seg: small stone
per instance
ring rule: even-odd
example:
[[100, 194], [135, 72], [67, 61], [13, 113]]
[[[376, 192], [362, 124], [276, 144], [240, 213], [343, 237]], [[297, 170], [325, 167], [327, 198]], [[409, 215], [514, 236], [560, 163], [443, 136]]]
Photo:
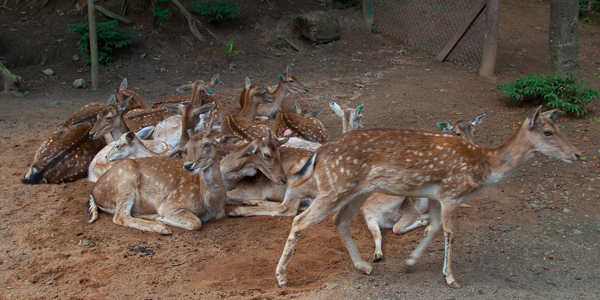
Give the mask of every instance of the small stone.
[[78, 55], [74, 55], [73, 58], [74, 61], [79, 61], [80, 57]]
[[73, 87], [76, 88], [84, 88], [86, 85], [86, 81], [84, 79], [80, 78], [81, 79], [76, 79], [73, 83]]
[[55, 74], [53, 70], [49, 68], [47, 69], [41, 71], [41, 72], [46, 75], [49, 76], [51, 76]]
[[564, 207], [563, 212], [568, 213], [572, 213], [572, 211], [568, 210], [570, 209], [565, 208]]
[[145, 57], [146, 59], [147, 53], [144, 53], [140, 55], [140, 58], [144, 59]]

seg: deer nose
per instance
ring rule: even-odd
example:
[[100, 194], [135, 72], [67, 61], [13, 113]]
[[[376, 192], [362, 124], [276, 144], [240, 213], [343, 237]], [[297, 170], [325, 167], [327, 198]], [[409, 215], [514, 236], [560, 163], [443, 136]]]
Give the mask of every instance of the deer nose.
[[287, 184], [287, 179], [288, 178], [284, 177], [282, 178], [281, 179], [281, 184], [283, 185]]
[[580, 160], [581, 156], [581, 154], [579, 153], [575, 153], [575, 155], [576, 159], [574, 160]]
[[193, 162], [187, 162], [185, 163], [184, 163], [183, 167], [184, 169], [189, 171], [190, 170], [191, 170], [194, 164]]
[[96, 133], [97, 132], [89, 132], [89, 137], [93, 139]]
[[304, 91], [304, 93], [308, 93], [309, 89], [308, 91], [308, 88], [305, 88]]

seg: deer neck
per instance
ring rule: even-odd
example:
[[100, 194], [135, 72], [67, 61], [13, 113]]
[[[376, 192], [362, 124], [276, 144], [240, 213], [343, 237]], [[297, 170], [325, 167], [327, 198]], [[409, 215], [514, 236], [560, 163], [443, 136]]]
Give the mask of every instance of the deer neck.
[[118, 122], [116, 127], [110, 132], [111, 136], [112, 137], [114, 141], [118, 140], [120, 136], [124, 133], [129, 132], [130, 130], [125, 123], [124, 118], [122, 113], [119, 117], [120, 122]]
[[287, 83], [283, 82], [279, 82], [279, 83], [274, 92], [270, 93], [277, 98], [272, 102], [266, 104], [262, 104], [262, 107], [271, 108], [275, 107], [279, 108], [283, 103], [290, 93], [289, 85]]
[[206, 208], [212, 211], [217, 211], [221, 205], [224, 205], [226, 196], [226, 189], [221, 175], [219, 162], [215, 158], [214, 162], [207, 168], [198, 174], [199, 178], [199, 188], [201, 195], [202, 199], [206, 206]]
[[491, 168], [491, 173], [489, 178], [495, 183], [500, 181], [506, 178], [523, 165], [528, 160], [532, 157], [535, 151], [535, 148], [527, 137], [526, 135], [527, 129], [521, 126], [505, 143], [498, 147], [490, 150], [489, 154], [490, 156], [489, 160]]
[[134, 149], [135, 157], [155, 157], [160, 155], [146, 147], [146, 145], [140, 140], [136, 138], [136, 142], [134, 144]]
[[246, 104], [242, 109], [239, 114], [240, 115], [248, 119], [249, 120], [253, 121], [256, 116], [258, 104], [253, 102], [253, 99], [248, 99], [247, 103]]

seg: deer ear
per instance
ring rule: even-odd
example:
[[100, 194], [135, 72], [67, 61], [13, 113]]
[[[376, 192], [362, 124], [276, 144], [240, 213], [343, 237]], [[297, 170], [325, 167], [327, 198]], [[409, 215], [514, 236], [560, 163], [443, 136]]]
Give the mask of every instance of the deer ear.
[[174, 150], [167, 156], [172, 157], [180, 157], [187, 156], [187, 150], [183, 148], [179, 148]]
[[552, 123], [556, 123], [556, 119], [555, 118], [564, 114], [564, 112], [560, 110], [554, 109], [553, 110], [547, 111], [542, 113], [541, 115], [545, 117], [549, 118], [554, 122]]
[[198, 108], [194, 108], [194, 109], [192, 112], [193, 116], [197, 116], [208, 113], [209, 112], [216, 106], [216, 103], [212, 102], [210, 102]]
[[452, 125], [448, 122], [439, 122], [435, 124], [440, 128], [440, 130], [443, 132], [454, 132], [454, 129]]
[[162, 106], [170, 112], [172, 113], [179, 114], [181, 115], [182, 113], [181, 109], [183, 105], [176, 103], [162, 103]]
[[112, 94], [107, 100], [107, 105], [116, 105], [116, 95]]
[[192, 129], [188, 129], [187, 132], [188, 135], [191, 141], [192, 138], [195, 134], [193, 130]]
[[119, 91], [123, 90], [127, 90], [128, 85], [128, 81], [127, 78], [123, 78], [122, 82], [120, 84]]
[[289, 74], [291, 74], [292, 70], [291, 71], [291, 66], [289, 65], [287, 65], [286, 69], [286, 73]]
[[145, 138], [149, 137], [155, 128], [155, 126], [148, 126], [143, 128], [136, 133], [137, 137], [141, 139], [145, 139]]
[[120, 111], [124, 111], [128, 109], [127, 108], [128, 104], [133, 97], [134, 96], [129, 96], [128, 98], [123, 101], [119, 104], [119, 109]]
[[340, 106], [336, 103], [330, 100], [329, 105], [335, 113], [337, 115], [340, 117], [343, 117], [343, 112]]
[[237, 136], [229, 135], [226, 135], [222, 136], [217, 139], [217, 143], [222, 144], [227, 144], [235, 142], [239, 137]]
[[214, 87], [216, 85], [220, 75], [218, 72], [217, 74], [216, 74], [211, 78], [211, 82], [210, 83], [211, 87]]
[[300, 105], [296, 102], [294, 102], [295, 111], [297, 114], [301, 114], [302, 111]]
[[258, 149], [259, 148], [257, 144], [255, 142], [251, 142], [244, 150], [240, 156], [239, 155], [238, 159], [244, 157], [250, 156], [255, 153]]
[[279, 147], [283, 145], [289, 141], [290, 137], [291, 136], [286, 136], [288, 137], [281, 138], [277, 138], [273, 139], [273, 141], [276, 147]]
[[192, 90], [193, 84], [189, 83], [188, 84], [184, 84], [176, 88], [176, 91], [179, 92], [188, 92]]
[[131, 131], [130, 131], [125, 134], [125, 138], [127, 142], [127, 143], [131, 143], [134, 139], [136, 134]]
[[526, 119], [526, 123], [529, 129], [535, 126], [538, 124], [540, 115], [541, 115], [541, 110], [542, 106], [541, 105]]
[[316, 117], [319, 116], [323, 109], [324, 108], [319, 108], [305, 115], [305, 118], [308, 119], [312, 117]]
[[249, 89], [251, 85], [251, 81], [250, 81], [249, 77], [246, 77], [245, 82], [245, 88], [248, 89]]
[[473, 125], [474, 127], [480, 125], [484, 117], [486, 117], [486, 114], [485, 113], [479, 116], [473, 121], [471, 123], [472, 127]]

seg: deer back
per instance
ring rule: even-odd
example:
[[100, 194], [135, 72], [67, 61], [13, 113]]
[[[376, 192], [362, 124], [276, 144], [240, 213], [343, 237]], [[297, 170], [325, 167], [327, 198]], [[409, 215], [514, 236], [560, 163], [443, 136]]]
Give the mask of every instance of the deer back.
[[104, 145], [104, 139], [92, 139], [89, 134], [92, 125], [84, 126], [67, 126], [62, 130], [54, 134], [43, 142], [35, 154], [34, 159], [28, 173], [21, 181], [26, 184], [47, 183], [59, 183], [72, 181], [86, 177], [89, 164], [97, 153]]
[[328, 138], [328, 134], [325, 127], [317, 117], [321, 113], [322, 109], [318, 109], [306, 115], [302, 115], [299, 105], [295, 103], [297, 110], [295, 113], [289, 112], [285, 112], [278, 115], [275, 119], [272, 126], [276, 136], [283, 136], [284, 132], [289, 129], [292, 133], [291, 137], [297, 137], [311, 142], [322, 143], [326, 142]]

